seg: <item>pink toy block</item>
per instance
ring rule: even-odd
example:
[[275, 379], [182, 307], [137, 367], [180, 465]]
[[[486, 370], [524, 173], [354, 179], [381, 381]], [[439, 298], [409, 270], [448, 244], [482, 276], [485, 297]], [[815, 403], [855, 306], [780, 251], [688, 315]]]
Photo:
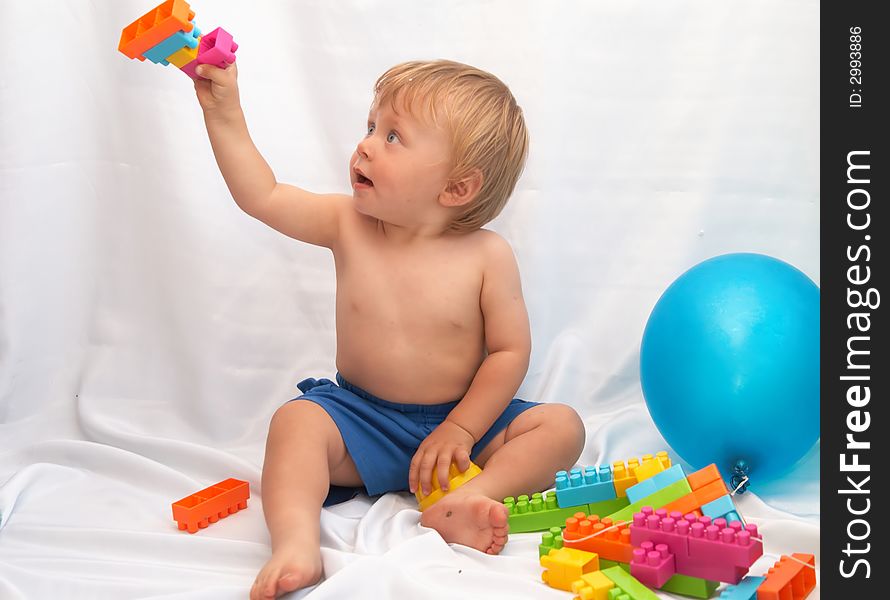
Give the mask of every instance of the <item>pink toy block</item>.
[[181, 70], [194, 80], [203, 79], [195, 73], [196, 67], [201, 64], [210, 64], [224, 69], [236, 61], [235, 53], [238, 48], [238, 44], [234, 42], [232, 35], [221, 28], [218, 28], [202, 36], [198, 49], [197, 59], [181, 67]]
[[665, 544], [675, 557], [675, 568], [677, 573], [699, 578], [737, 584], [747, 573], [752, 563], [763, 554], [762, 544], [758, 539], [757, 525], [750, 524], [745, 527], [738, 521], [728, 524], [725, 519], [712, 520], [708, 517], [697, 517], [691, 514], [684, 516], [677, 512], [668, 515], [665, 509], [654, 510], [645, 506], [641, 512], [635, 513], [630, 528], [632, 546], [640, 546], [647, 541], [657, 544]]
[[651, 588], [661, 588], [675, 573], [675, 558], [666, 544], [655, 545], [650, 540], [642, 543], [640, 547], [633, 550], [633, 557], [630, 566], [630, 572], [637, 580]]

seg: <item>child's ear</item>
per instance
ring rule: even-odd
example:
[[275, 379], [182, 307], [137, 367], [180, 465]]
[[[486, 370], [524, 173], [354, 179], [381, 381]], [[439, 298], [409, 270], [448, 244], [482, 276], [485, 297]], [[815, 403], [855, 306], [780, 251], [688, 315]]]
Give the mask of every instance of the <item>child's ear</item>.
[[440, 197], [440, 202], [447, 207], [456, 207], [463, 206], [471, 202], [478, 194], [482, 186], [483, 180], [483, 175], [480, 169], [477, 168], [461, 179], [449, 182]]

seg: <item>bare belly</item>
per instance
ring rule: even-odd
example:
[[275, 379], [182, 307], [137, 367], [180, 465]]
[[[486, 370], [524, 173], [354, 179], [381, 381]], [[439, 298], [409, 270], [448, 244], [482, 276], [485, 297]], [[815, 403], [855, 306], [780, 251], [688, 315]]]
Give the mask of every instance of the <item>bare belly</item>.
[[425, 331], [410, 331], [396, 326], [382, 327], [348, 318], [342, 319], [338, 313], [337, 336], [337, 369], [345, 379], [376, 396], [392, 402], [418, 404], [434, 404], [459, 400], [465, 395], [484, 357], [483, 341], [481, 331], [473, 335], [467, 332], [453, 333], [447, 336], [430, 334], [429, 328]]

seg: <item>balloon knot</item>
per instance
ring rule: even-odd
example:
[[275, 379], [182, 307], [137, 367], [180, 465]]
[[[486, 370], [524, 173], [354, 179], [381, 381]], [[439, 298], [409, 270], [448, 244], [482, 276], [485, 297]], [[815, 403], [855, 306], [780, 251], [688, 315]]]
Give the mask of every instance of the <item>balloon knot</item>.
[[750, 468], [744, 459], [738, 459], [732, 469], [731, 484], [733, 488], [733, 494], [741, 494], [745, 492], [749, 484], [749, 476]]

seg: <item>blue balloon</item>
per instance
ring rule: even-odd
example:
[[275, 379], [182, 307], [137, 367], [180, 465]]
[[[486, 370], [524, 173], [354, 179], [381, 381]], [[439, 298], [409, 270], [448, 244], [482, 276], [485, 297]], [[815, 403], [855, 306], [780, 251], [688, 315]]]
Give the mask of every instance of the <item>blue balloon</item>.
[[814, 446], [820, 432], [820, 289], [802, 272], [782, 261], [764, 255], [741, 253], [719, 256], [700, 263], [681, 275], [661, 296], [648, 319], [641, 343], [640, 372], [644, 397], [656, 426], [677, 455], [697, 469], [714, 462], [727, 480], [738, 460], [748, 464], [752, 484], [765, 482], [786, 472]]

